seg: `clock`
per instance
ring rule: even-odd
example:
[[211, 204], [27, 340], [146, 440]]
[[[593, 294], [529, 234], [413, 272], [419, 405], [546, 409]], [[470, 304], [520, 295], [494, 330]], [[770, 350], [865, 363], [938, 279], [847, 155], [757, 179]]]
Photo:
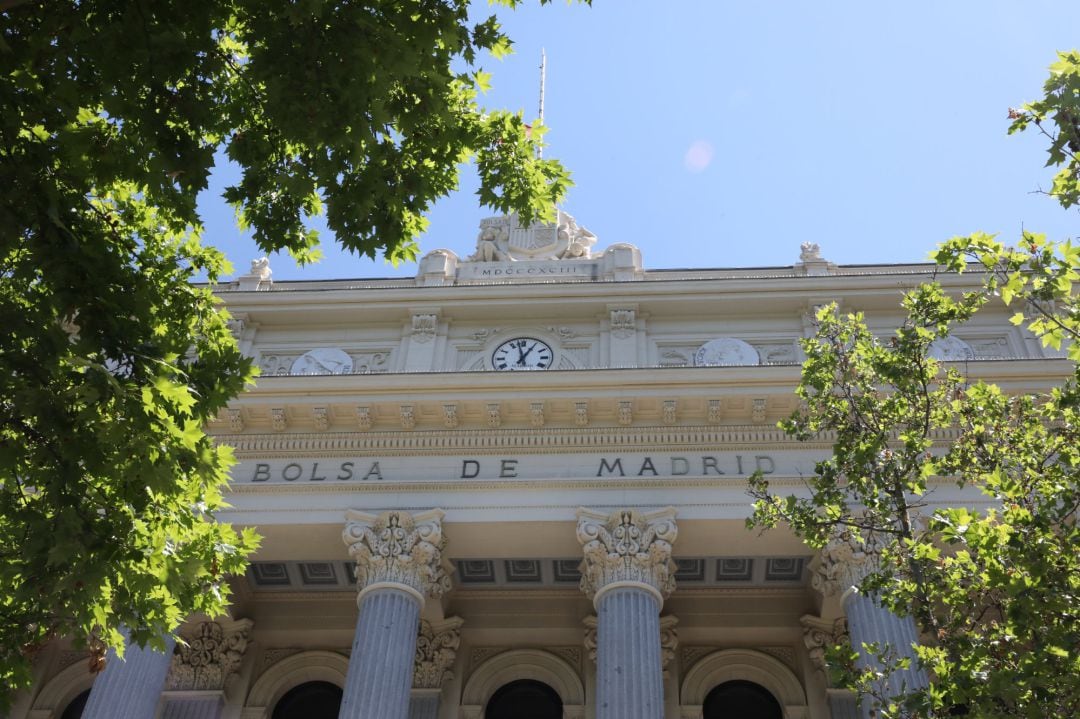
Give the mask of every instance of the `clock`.
[[543, 341], [534, 338], [524, 337], [511, 339], [499, 345], [493, 352], [491, 358], [492, 367], [497, 370], [536, 370], [547, 369], [552, 365], [554, 353], [551, 347]]

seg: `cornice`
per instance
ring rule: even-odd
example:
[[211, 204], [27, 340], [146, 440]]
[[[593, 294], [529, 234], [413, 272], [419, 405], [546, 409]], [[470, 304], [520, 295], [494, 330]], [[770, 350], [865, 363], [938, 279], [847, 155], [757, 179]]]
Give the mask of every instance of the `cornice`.
[[460, 454], [495, 455], [512, 451], [531, 455], [592, 453], [609, 450], [621, 451], [678, 452], [721, 447], [726, 451], [769, 448], [802, 449], [829, 449], [832, 443], [831, 437], [824, 435], [814, 442], [797, 442], [775, 427], [747, 425], [729, 425], [718, 427], [563, 428], [501, 429], [497, 431], [480, 429], [381, 432], [216, 434], [214, 440], [233, 447], [237, 458], [311, 457], [322, 458], [345, 456], [376, 456], [381, 457]]
[[438, 396], [443, 399], [467, 399], [485, 391], [498, 400], [511, 391], [515, 396], [527, 396], [530, 392], [547, 396], [563, 392], [572, 392], [578, 397], [612, 390], [623, 393], [648, 390], [663, 394], [675, 392], [684, 387], [694, 394], [700, 394], [703, 385], [717, 388], [782, 387], [790, 391], [796, 384], [802, 371], [799, 364], [740, 366], [603, 368], [563, 370], [554, 369], [532, 372], [496, 372], [492, 371], [379, 373], [346, 375], [270, 376], [258, 378], [255, 386], [245, 391], [237, 404], [259, 403], [265, 398], [282, 399], [292, 396], [305, 397], [363, 393], [365, 398], [375, 399], [384, 395], [407, 393], [422, 397]]
[[[281, 434], [217, 434], [214, 440], [232, 447], [238, 459], [377, 457], [441, 456], [466, 454], [479, 456], [502, 455], [512, 451], [520, 455], [594, 454], [600, 452], [646, 452], [654, 454], [693, 452], [788, 450], [811, 451], [832, 449], [834, 433], [823, 433], [808, 441], [795, 440], [776, 427], [748, 425], [726, 425], [714, 427], [569, 428], [501, 429], [497, 431], [476, 429], [408, 432], [341, 432]], [[936, 440], [946, 442], [958, 436], [955, 430], [941, 430], [933, 434]]]
[[418, 295], [425, 301], [437, 301], [440, 296], [463, 302], [474, 298], [488, 300], [494, 295], [510, 295], [515, 299], [542, 297], [644, 295], [693, 292], [698, 293], [710, 289], [727, 292], [753, 289], [759, 293], [764, 285], [767, 291], [836, 290], [837, 278], [843, 278], [845, 294], [866, 288], [906, 286], [931, 277], [950, 285], [976, 287], [982, 282], [980, 272], [970, 272], [963, 275], [939, 275], [932, 264], [876, 265], [836, 266], [829, 274], [817, 275], [806, 274], [791, 266], [725, 269], [646, 270], [643, 279], [630, 281], [603, 281], [557, 280], [536, 282], [498, 281], [426, 286], [419, 285], [409, 278], [323, 280], [319, 281], [276, 281], [272, 290], [242, 291], [219, 285], [215, 290], [228, 304], [251, 306], [298, 305], [303, 304], [318, 305], [333, 302], [415, 302]]

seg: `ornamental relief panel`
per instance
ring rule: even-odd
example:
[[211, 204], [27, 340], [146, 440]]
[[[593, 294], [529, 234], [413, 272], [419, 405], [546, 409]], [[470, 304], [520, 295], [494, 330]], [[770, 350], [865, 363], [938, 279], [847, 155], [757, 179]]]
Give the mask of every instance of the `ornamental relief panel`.
[[357, 374], [389, 372], [392, 367], [391, 361], [392, 353], [391, 349], [372, 351], [343, 350], [332, 348], [317, 349], [306, 352], [293, 350], [275, 351], [260, 351], [257, 364], [261, 371], [262, 376], [280, 376], [310, 374]]

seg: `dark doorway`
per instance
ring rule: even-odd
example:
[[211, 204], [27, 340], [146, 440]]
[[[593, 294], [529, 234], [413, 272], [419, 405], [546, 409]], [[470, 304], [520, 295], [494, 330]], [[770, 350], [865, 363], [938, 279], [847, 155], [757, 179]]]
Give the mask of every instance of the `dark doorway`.
[[487, 704], [485, 719], [561, 719], [563, 706], [560, 696], [548, 685], [535, 680], [519, 680], [506, 684], [498, 689]]
[[747, 681], [730, 681], [716, 686], [706, 697], [703, 707], [703, 719], [783, 719], [783, 712], [781, 706], [769, 691], [757, 684]]
[[337, 719], [342, 698], [342, 689], [329, 682], [316, 681], [301, 684], [288, 691], [276, 705], [272, 714], [272, 719]]
[[61, 719], [80, 719], [82, 715], [90, 694], [90, 689], [87, 689], [75, 697], [67, 706], [61, 715]]

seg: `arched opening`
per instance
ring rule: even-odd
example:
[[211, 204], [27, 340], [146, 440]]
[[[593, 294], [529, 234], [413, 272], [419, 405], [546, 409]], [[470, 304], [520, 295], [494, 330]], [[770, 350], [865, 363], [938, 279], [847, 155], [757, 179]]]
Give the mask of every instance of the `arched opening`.
[[273, 710], [272, 719], [337, 719], [343, 694], [342, 689], [334, 684], [323, 681], [311, 681], [296, 686], [283, 695]]
[[741, 680], [735, 680], [722, 683], [711, 690], [703, 703], [703, 719], [783, 719], [783, 710], [773, 695], [763, 687], [755, 683]]
[[500, 687], [492, 696], [485, 711], [484, 719], [561, 719], [563, 712], [562, 700], [556, 691], [545, 683], [528, 679], [523, 679], [510, 682]]
[[67, 706], [61, 715], [61, 719], [80, 719], [82, 715], [90, 694], [90, 689], [87, 689], [75, 697]]

